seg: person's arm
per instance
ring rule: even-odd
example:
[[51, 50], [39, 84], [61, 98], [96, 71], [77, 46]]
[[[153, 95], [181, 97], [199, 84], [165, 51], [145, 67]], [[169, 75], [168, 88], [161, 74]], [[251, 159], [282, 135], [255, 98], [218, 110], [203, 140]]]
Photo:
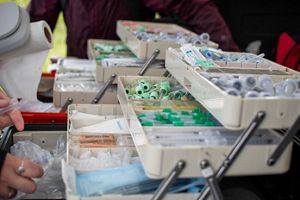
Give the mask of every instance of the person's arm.
[[31, 0], [30, 4], [28, 6], [27, 10], [29, 13], [30, 17], [30, 21], [33, 22], [37, 21], [44, 20], [48, 23], [52, 30], [53, 31], [55, 27], [59, 14], [59, 13], [61, 9], [60, 0]]
[[163, 0], [144, 0], [145, 6], [157, 12], [162, 13], [167, 16], [175, 16], [186, 22], [189, 26], [193, 28], [193, 31], [199, 34], [206, 32], [210, 34], [211, 40], [217, 42], [220, 46], [221, 49], [228, 51], [239, 51], [238, 47], [234, 41], [230, 32], [223, 18], [214, 3], [210, 0]]

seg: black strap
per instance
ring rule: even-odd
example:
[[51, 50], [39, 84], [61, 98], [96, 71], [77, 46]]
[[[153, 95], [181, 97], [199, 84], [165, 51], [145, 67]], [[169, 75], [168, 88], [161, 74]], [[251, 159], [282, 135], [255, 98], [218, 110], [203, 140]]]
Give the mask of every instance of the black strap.
[[7, 153], [8, 152], [0, 150], [0, 173], [1, 175], [1, 171], [6, 157]]

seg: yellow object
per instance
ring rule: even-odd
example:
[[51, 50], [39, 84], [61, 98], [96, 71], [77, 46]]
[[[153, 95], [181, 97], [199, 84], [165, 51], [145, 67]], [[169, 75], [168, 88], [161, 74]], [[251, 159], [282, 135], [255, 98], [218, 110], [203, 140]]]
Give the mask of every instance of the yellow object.
[[0, 86], [0, 92], [6, 95], [7, 95], [4, 89]]

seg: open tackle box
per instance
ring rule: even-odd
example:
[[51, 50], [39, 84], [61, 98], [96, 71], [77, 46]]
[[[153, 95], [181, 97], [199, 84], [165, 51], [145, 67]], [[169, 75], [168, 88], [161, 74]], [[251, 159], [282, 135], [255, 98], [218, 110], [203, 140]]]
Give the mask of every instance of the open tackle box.
[[[65, 105], [68, 99], [72, 98], [72, 103], [80, 103], [82, 104], [91, 103], [97, 95], [105, 86], [105, 82], [96, 82], [95, 77], [96, 64], [89, 60], [81, 59], [77, 59], [65, 58], [59, 61], [59, 69], [55, 76], [53, 90], [53, 102], [56, 107], [61, 107]], [[118, 103], [116, 96], [116, 86], [112, 85], [107, 88], [104, 92], [103, 96], [100, 100], [100, 103], [110, 104], [113, 103]]]
[[[178, 81], [210, 112], [227, 128], [232, 129], [239, 129], [246, 128], [250, 123], [252, 119], [258, 111], [265, 111], [266, 117], [259, 128], [289, 128], [296, 120], [300, 112], [300, 97], [290, 96], [285, 95], [277, 96], [271, 95], [252, 98], [247, 98], [240, 95], [231, 95], [223, 88], [213, 83], [214, 79], [219, 79], [225, 75], [241, 78], [247, 75], [255, 76], [259, 81], [259, 77], [266, 74], [271, 78], [271, 82], [278, 84], [284, 80], [292, 79], [299, 83], [299, 73], [286, 67], [279, 65], [266, 59], [258, 58], [262, 66], [251, 63], [246, 65], [236, 61], [233, 65], [224, 61], [214, 62], [210, 60], [204, 60], [205, 67], [200, 65], [194, 66], [189, 65], [184, 59], [183, 55], [179, 49], [173, 48], [168, 48], [166, 55], [166, 68], [174, 77]], [[235, 56], [244, 56], [247, 54], [241, 53], [235, 53]], [[297, 82], [294, 87], [299, 87]]]
[[[238, 130], [232, 130], [226, 129], [219, 124], [207, 110], [195, 101], [193, 102], [182, 99], [179, 101], [158, 99], [154, 100], [135, 98], [130, 95], [128, 91], [128, 86], [139, 84], [141, 79], [152, 84], [168, 81], [172, 85], [176, 85], [176, 80], [172, 79], [153, 77], [118, 77], [118, 97], [124, 114], [128, 122], [130, 131], [147, 175], [152, 178], [163, 178], [167, 176], [179, 160], [184, 160], [186, 165], [179, 177], [199, 177], [203, 176], [199, 165], [201, 161], [205, 159], [209, 160], [213, 169], [219, 168], [231, 149], [233, 143], [242, 132]], [[284, 173], [289, 169], [292, 145], [289, 145], [275, 165], [271, 166], [267, 165], [267, 159], [276, 148], [282, 138], [271, 130], [259, 130], [252, 138], [249, 144], [243, 150], [226, 175], [232, 176], [245, 175], [271, 174]], [[183, 119], [183, 124], [179, 125], [163, 123], [157, 124], [146, 124], [142, 121], [143, 115], [149, 116], [153, 115], [159, 119], [164, 115], [171, 116], [174, 111], [183, 115], [189, 113], [201, 117], [198, 113], [203, 113], [216, 123], [212, 125], [201, 124], [195, 123], [191, 125], [183, 125], [188, 120], [185, 116], [181, 116]], [[215, 138], [214, 135], [222, 136]], [[199, 111], [194, 113], [195, 109]]]
[[[111, 154], [124, 152], [129, 150], [138, 157], [135, 147], [127, 127], [113, 133], [107, 133], [101, 129], [96, 129], [95, 132], [85, 132], [82, 128], [93, 125], [100, 122], [106, 122], [110, 120], [124, 118], [124, 116], [120, 105], [104, 104], [93, 105], [81, 104], [73, 104], [68, 107], [68, 120], [67, 143], [67, 156], [66, 163], [63, 162], [62, 167], [62, 173], [66, 187], [66, 199], [79, 200], [87, 199], [88, 200], [96, 199], [103, 200], [117, 200], [121, 199], [132, 200], [147, 200], [152, 198], [153, 194], [136, 194], [132, 195], [112, 194], [107, 194], [99, 196], [95, 196], [85, 197], [72, 193], [70, 189], [72, 186], [67, 179], [69, 178], [68, 173], [69, 168], [65, 166], [71, 166], [79, 173], [85, 172], [102, 168], [98, 166], [94, 167], [85, 163], [85, 165], [75, 161], [79, 154], [83, 155], [88, 151], [92, 152], [92, 154], [103, 151], [109, 151]], [[190, 200], [195, 199], [198, 193], [179, 193], [175, 194], [169, 194], [165, 199], [169, 200], [190, 199]], [[118, 144], [117, 137], [121, 137], [126, 140]], [[97, 141], [98, 145], [91, 144], [91, 140]], [[104, 135], [101, 140], [94, 137]], [[103, 159], [98, 159], [104, 164]], [[79, 149], [75, 150], [79, 147]]]
[[[175, 24], [154, 23], [148, 22], [128, 21], [122, 20], [117, 21], [117, 34], [125, 45], [127, 45], [130, 50], [139, 58], [150, 58], [153, 53], [157, 48], [160, 52], [156, 59], [165, 59], [165, 52], [168, 47], [178, 47], [181, 45], [174, 40], [170, 41], [166, 40], [161, 40], [157, 41], [156, 39], [145, 41], [138, 37], [135, 33], [140, 32], [148, 34], [155, 34], [159, 35], [159, 33], [167, 33], [171, 38], [176, 36], [177, 33], [181, 37], [190, 37], [197, 36], [197, 34], [181, 27]], [[209, 40], [205, 46], [208, 46], [217, 48], [219, 45]], [[177, 37], [177, 42], [179, 39]]]
[[[90, 60], [96, 61], [96, 73], [95, 77], [97, 82], [104, 82], [108, 80], [112, 74], [121, 75], [136, 75], [141, 69], [141, 67], [137, 66], [142, 64], [138, 63], [126, 66], [121, 60], [132, 59], [136, 59], [135, 55], [133, 55], [131, 51], [121, 41], [113, 40], [104, 40], [88, 39], [88, 56]], [[145, 75], [150, 76], [162, 76], [166, 71], [164, 67], [155, 66], [150, 68], [146, 71]], [[122, 64], [114, 66], [102, 66], [103, 59], [107, 59], [111, 60], [109, 58], [113, 59], [116, 64], [119, 59]], [[112, 83], [116, 84], [117, 80]], [[131, 63], [128, 60], [127, 62]]]

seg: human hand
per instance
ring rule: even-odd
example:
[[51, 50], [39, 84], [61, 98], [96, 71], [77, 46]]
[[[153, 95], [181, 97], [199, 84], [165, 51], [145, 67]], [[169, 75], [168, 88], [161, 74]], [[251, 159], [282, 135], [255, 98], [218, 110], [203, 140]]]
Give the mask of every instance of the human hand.
[[[20, 158], [15, 157], [10, 154], [7, 154], [0, 175], [0, 197], [7, 199], [7, 198], [11, 198], [16, 195], [17, 191], [19, 191], [27, 193], [33, 193], [36, 189], [36, 185], [32, 178], [38, 178], [42, 176], [43, 174], [43, 169], [38, 165], [26, 159]], [[22, 170], [18, 169], [22, 166], [24, 170]]]
[[[15, 110], [10, 111], [2, 115], [0, 115], [0, 129], [13, 124], [15, 125], [18, 131], [22, 131], [24, 128], [24, 121], [22, 116], [19, 110], [15, 109]], [[3, 108], [9, 105], [10, 100], [7, 96], [0, 92], [0, 108]]]

